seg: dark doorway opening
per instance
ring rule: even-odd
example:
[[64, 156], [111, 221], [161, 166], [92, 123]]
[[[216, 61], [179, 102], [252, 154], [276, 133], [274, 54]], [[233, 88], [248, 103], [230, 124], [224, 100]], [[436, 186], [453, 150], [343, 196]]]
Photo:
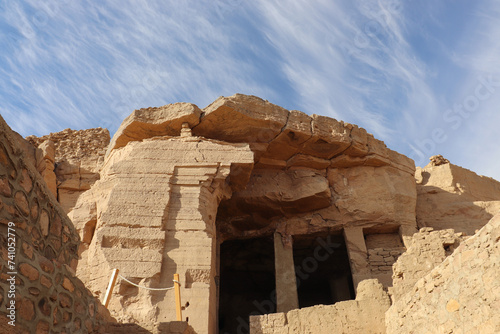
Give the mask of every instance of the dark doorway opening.
[[275, 294], [274, 246], [272, 237], [266, 237], [244, 240], [232, 240], [223, 242], [220, 247], [220, 275], [219, 310], [219, 334], [249, 334], [249, 315], [276, 313]]
[[296, 271], [298, 297], [300, 308], [322, 304], [327, 305], [333, 304], [339, 301], [354, 299], [355, 295], [347, 250], [343, 235], [330, 235], [322, 234], [320, 235], [312, 235], [294, 236], [293, 242], [294, 260]]

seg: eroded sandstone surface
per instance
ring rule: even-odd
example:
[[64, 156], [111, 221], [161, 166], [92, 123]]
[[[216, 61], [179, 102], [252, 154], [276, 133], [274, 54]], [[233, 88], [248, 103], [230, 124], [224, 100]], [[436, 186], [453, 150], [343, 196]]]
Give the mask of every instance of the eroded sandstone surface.
[[78, 131], [69, 129], [63, 131], [40, 137], [30, 136], [26, 139], [44, 153], [38, 168], [52, 192], [53, 192], [67, 214], [74, 206], [79, 196], [93, 185], [99, 178], [99, 174], [105, 153], [110, 140], [109, 130], [96, 127], [95, 129], [81, 130]]
[[484, 226], [487, 221], [500, 211], [500, 182], [488, 177], [480, 176], [473, 172], [461, 167], [452, 164], [441, 156], [433, 156], [429, 164], [423, 168], [417, 168], [416, 175], [418, 196], [417, 201], [417, 222], [419, 227], [432, 227], [436, 229], [445, 229], [452, 228], [457, 232], [463, 232], [472, 236], [474, 232]]
[[476, 234], [461, 243], [454, 252], [441, 263], [430, 270], [406, 291], [390, 308], [386, 315], [387, 333], [500, 333], [500, 321], [498, 304], [500, 304], [500, 236], [500, 215], [497, 215]]
[[[27, 141], [13, 132], [9, 135], [23, 155], [23, 161], [33, 166], [31, 177], [5, 176], [0, 185], [0, 194], [9, 198], [1, 207], [7, 213], [24, 215], [45, 240], [33, 247], [38, 251], [59, 253], [60, 241], [51, 234], [59, 230], [60, 221], [72, 223], [62, 235], [72, 239], [70, 257], [79, 256], [79, 262], [60, 257], [59, 262], [76, 269], [76, 277], [68, 278], [81, 294], [84, 285], [93, 296], [82, 301], [96, 306], [95, 297], [103, 300], [112, 269], [121, 270], [108, 309], [118, 322], [85, 312], [77, 318], [107, 333], [267, 333], [376, 333], [417, 332], [423, 327], [430, 332], [498, 332], [498, 284], [491, 278], [499, 275], [498, 218], [488, 221], [500, 211], [500, 183], [454, 165], [442, 156], [433, 156], [428, 166], [415, 168], [413, 160], [391, 150], [361, 127], [326, 117], [283, 108], [254, 96], [238, 94], [219, 98], [203, 109], [189, 102], [136, 110], [125, 119], [111, 140], [106, 129], [66, 130]], [[153, 290], [173, 286], [173, 273], [180, 274], [183, 322], [173, 322], [176, 313], [173, 290]], [[32, 189], [28, 179], [46, 184], [43, 195], [32, 191], [25, 202], [22, 193], [10, 190]], [[39, 205], [48, 198], [62, 208], [55, 214], [46, 206], [38, 215]], [[39, 257], [29, 258], [25, 261], [37, 269]], [[44, 319], [46, 309], [35, 311], [35, 319]], [[81, 296], [59, 289], [76, 300]], [[71, 272], [63, 270], [54, 283]], [[50, 329], [61, 325], [42, 323]], [[84, 326], [74, 332], [90, 332]], [[9, 168], [10, 159], [1, 162]], [[422, 326], [425, 317], [432, 320]]]

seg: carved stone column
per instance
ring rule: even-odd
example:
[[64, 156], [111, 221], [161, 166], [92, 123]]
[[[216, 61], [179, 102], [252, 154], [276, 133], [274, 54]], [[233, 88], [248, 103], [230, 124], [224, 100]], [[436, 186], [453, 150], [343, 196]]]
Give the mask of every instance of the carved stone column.
[[346, 227], [344, 230], [344, 235], [349, 258], [354, 287], [357, 291], [357, 286], [359, 282], [365, 279], [370, 278], [370, 270], [368, 262], [367, 250], [365, 241], [363, 231], [361, 227]]
[[283, 237], [278, 231], [274, 235], [275, 264], [276, 282], [277, 312], [287, 312], [291, 310], [299, 308], [297, 288], [294, 262], [293, 257], [293, 249], [291, 236], [288, 236], [289, 242], [283, 243]]

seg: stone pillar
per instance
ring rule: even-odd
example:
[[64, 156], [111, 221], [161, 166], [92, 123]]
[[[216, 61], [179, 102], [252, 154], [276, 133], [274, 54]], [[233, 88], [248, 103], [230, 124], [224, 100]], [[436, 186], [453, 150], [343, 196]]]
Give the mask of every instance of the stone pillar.
[[[198, 166], [186, 166], [176, 167], [171, 181], [170, 196], [164, 228], [166, 232], [165, 244], [161, 277], [165, 285], [170, 282], [173, 273], [179, 273], [183, 282], [182, 294], [182, 304], [188, 301], [190, 305], [183, 313], [183, 320], [189, 317], [189, 323], [200, 333], [216, 334], [217, 312], [217, 294], [215, 282], [217, 259], [217, 246], [215, 236], [215, 220], [224, 182], [216, 182], [217, 179], [224, 181], [229, 172], [229, 166], [204, 165]], [[163, 313], [166, 319], [172, 314], [171, 301], [159, 306], [168, 311]]]
[[292, 243], [286, 244], [283, 243], [282, 235], [277, 232], [274, 235], [275, 265], [276, 283], [277, 312], [287, 312], [291, 310], [299, 308], [296, 282], [295, 269], [293, 257], [293, 250]]
[[402, 240], [405, 247], [409, 249], [412, 238], [414, 234], [418, 232], [418, 230], [415, 226], [405, 225], [401, 225], [399, 228], [399, 234]]
[[365, 279], [370, 278], [370, 272], [367, 253], [367, 250], [363, 232], [363, 229], [360, 227], [346, 227], [344, 230], [344, 235], [349, 258], [354, 287], [356, 291], [358, 283]]

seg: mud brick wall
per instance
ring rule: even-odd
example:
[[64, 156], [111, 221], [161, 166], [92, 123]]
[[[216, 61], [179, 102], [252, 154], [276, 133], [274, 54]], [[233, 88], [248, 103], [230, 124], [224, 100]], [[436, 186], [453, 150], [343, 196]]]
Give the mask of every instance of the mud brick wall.
[[[103, 307], [74, 275], [78, 259], [77, 250], [80, 240], [72, 224], [48, 189], [40, 175], [26, 159], [15, 135], [0, 116], [0, 306], [0, 332], [13, 333], [88, 333], [98, 329], [104, 320], [103, 316], [106, 312]], [[7, 318], [7, 307], [11, 302], [8, 293], [11, 284], [6, 280], [15, 276], [15, 301], [16, 309], [15, 328], [8, 324], [11, 319]], [[15, 252], [8, 253], [8, 227], [15, 229]], [[14, 262], [15, 271], [8, 267], [13, 264], [9, 260]], [[17, 272], [14, 276], [9, 272]]]
[[389, 271], [392, 276], [392, 266], [396, 261], [400, 255], [407, 250], [403, 247], [399, 247], [395, 248], [377, 248], [368, 250], [368, 257], [370, 268], [372, 273], [389, 273]]
[[402, 253], [406, 251], [398, 231], [397, 230], [390, 232], [365, 235], [365, 239], [367, 248], [367, 264], [372, 278], [377, 278], [382, 283], [385, 288], [389, 288], [393, 286], [393, 265]]

